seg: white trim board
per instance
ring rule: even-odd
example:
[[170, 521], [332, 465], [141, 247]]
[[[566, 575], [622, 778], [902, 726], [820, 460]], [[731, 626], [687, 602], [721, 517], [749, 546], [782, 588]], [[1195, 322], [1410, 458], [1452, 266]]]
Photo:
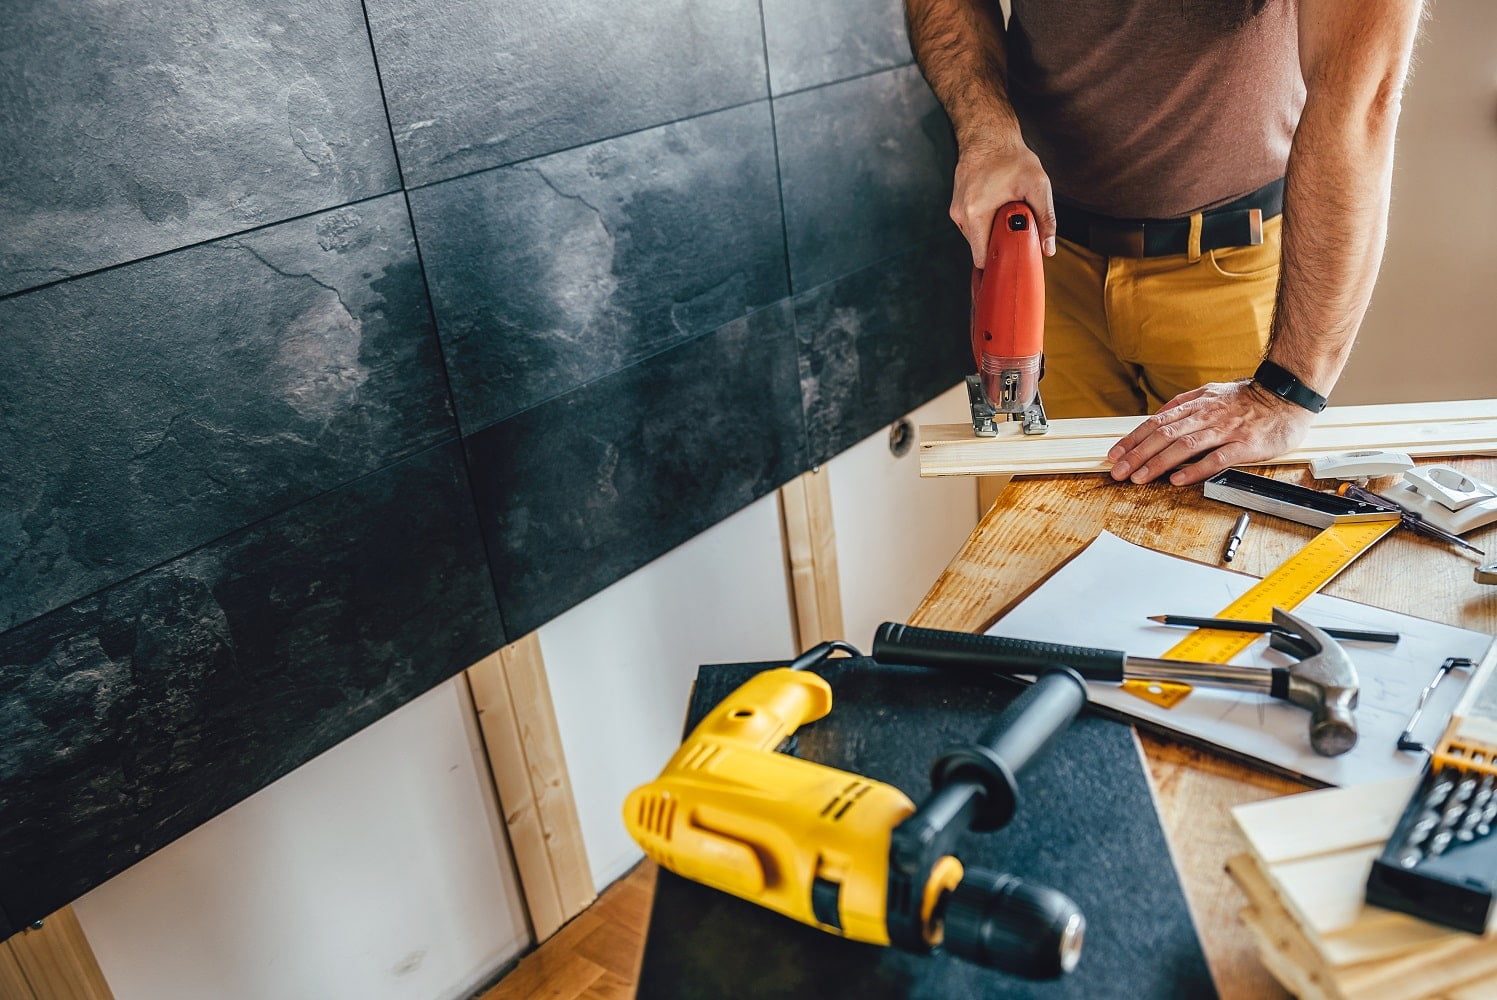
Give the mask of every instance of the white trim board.
[[[1321, 455], [1358, 450], [1379, 449], [1402, 451], [1414, 457], [1497, 454], [1497, 399], [1329, 407], [1318, 416], [1301, 445], [1272, 460], [1255, 464], [1299, 464]], [[1053, 419], [1047, 435], [1025, 436], [1018, 421], [1001, 424], [997, 437], [978, 438], [969, 424], [926, 425], [919, 428], [920, 470], [921, 477], [964, 475], [1024, 475], [1104, 472], [1110, 465], [1105, 456], [1111, 446], [1140, 423], [1143, 417], [1120, 417]]]

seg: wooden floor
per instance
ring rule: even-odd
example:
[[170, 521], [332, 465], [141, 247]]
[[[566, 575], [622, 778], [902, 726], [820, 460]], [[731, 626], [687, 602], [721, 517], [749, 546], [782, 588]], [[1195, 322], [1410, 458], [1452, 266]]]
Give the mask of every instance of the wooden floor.
[[631, 1000], [635, 997], [657, 867], [647, 859], [601, 894], [600, 898], [524, 959], [480, 1000], [584, 1000]]

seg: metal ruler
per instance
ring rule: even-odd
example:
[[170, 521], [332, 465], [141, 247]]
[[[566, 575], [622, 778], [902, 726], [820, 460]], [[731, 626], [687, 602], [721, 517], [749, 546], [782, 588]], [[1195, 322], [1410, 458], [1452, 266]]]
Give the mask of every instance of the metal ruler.
[[[1401, 523], [1397, 520], [1332, 524], [1321, 531], [1301, 549], [1222, 610], [1216, 617], [1271, 622], [1273, 607], [1291, 610], [1317, 591], [1366, 550]], [[1226, 663], [1264, 634], [1260, 633], [1197, 629], [1162, 655], [1164, 659], [1214, 663]], [[1192, 690], [1190, 685], [1173, 682], [1138, 680], [1125, 680], [1123, 690], [1168, 709], [1183, 700]]]

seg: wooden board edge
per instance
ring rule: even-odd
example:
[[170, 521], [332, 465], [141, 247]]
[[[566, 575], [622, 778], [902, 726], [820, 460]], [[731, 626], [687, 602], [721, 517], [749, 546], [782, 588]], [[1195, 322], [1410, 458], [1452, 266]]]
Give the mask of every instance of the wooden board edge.
[[16, 956], [9, 939], [0, 941], [0, 1000], [39, 1000], [28, 982]]
[[501, 655], [497, 651], [464, 671], [504, 826], [536, 943], [546, 940], [564, 924], [563, 910], [547, 855], [545, 841], [525, 765], [520, 729], [510, 697]]
[[[1276, 458], [1255, 464], [1303, 464], [1320, 454], [1366, 448], [1384, 448], [1403, 451], [1416, 458], [1497, 454], [1497, 399], [1415, 404], [1390, 404], [1326, 409], [1310, 429], [1304, 443]], [[926, 478], [961, 475], [1087, 474], [1106, 471], [1105, 447], [1137, 425], [1142, 416], [1053, 420], [1050, 435], [1026, 438], [1012, 431], [988, 438], [976, 438], [967, 424], [925, 425], [919, 429], [919, 474]]]
[[597, 898], [561, 739], [547, 680], [538, 634], [531, 633], [500, 650], [505, 666], [504, 674], [520, 729], [528, 775], [565, 919], [575, 916]]
[[804, 650], [824, 641], [843, 638], [844, 626], [829, 475], [825, 466], [804, 473], [780, 488], [779, 493], [783, 549], [790, 581], [797, 649]]
[[19, 994], [23, 998], [34, 996], [38, 1000], [113, 1000], [113, 995], [74, 911], [69, 905], [41, 920], [39, 927], [29, 928], [3, 942], [11, 961], [0, 961], [7, 969], [0, 973], [0, 985], [18, 972], [31, 992]]

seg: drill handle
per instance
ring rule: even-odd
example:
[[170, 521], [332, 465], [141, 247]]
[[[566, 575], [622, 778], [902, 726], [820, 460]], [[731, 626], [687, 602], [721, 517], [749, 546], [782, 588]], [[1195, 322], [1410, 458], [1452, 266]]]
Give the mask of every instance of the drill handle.
[[1006, 676], [1038, 673], [1051, 667], [1068, 666], [1086, 679], [1118, 683], [1123, 680], [1127, 654], [1121, 651], [915, 627], [886, 621], [877, 629], [871, 655], [880, 662], [943, 668], [959, 668]]
[[979, 831], [996, 830], [1008, 824], [1018, 804], [1018, 774], [1068, 727], [1086, 703], [1086, 683], [1072, 670], [1061, 668], [1046, 671], [1002, 711], [991, 727], [973, 742], [950, 748], [937, 759], [932, 769], [932, 786], [938, 799], [946, 791], [976, 784], [980, 790], [970, 822], [971, 829]]

